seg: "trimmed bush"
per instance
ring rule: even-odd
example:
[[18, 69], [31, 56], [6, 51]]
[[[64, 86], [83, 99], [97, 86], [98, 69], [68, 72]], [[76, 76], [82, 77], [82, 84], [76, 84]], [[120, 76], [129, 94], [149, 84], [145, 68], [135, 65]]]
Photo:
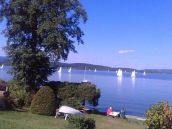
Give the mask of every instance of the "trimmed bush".
[[64, 128], [67, 129], [95, 129], [95, 120], [94, 119], [88, 118], [77, 116], [71, 116], [68, 120], [68, 125]]
[[35, 114], [46, 115], [53, 115], [55, 113], [56, 103], [55, 95], [53, 91], [50, 87], [46, 86], [43, 86], [36, 94], [33, 99], [31, 105], [31, 112]]

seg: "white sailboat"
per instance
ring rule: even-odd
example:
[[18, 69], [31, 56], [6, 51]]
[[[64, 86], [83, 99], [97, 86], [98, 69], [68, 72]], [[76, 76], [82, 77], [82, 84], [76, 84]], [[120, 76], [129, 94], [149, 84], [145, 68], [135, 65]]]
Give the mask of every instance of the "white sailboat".
[[94, 71], [95, 72], [97, 72], [96, 68]]
[[71, 66], [68, 71], [70, 74], [72, 69], [71, 68]]
[[3, 69], [4, 65], [2, 64], [0, 68], [1, 69]]
[[134, 71], [136, 70], [132, 71], [131, 76], [131, 78], [135, 78], [136, 76], [136, 72]]
[[146, 76], [146, 72], [144, 71], [143, 75]]
[[58, 71], [58, 73], [61, 73], [62, 69], [62, 67], [60, 67]]
[[122, 77], [123, 73], [121, 69], [118, 69], [117, 73], [117, 77]]

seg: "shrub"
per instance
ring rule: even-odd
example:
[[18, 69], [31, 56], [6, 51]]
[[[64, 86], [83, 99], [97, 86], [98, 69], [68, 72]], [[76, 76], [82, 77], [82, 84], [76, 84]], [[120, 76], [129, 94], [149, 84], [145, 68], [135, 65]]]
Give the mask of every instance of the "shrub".
[[20, 107], [25, 105], [25, 101], [27, 97], [27, 93], [23, 84], [18, 81], [14, 80], [13, 80], [11, 81], [10, 81], [8, 85], [9, 89], [9, 91], [11, 99], [14, 99], [12, 100], [16, 102], [13, 103], [16, 103], [17, 108], [19, 106]]
[[64, 105], [76, 108], [77, 109], [79, 109], [81, 106], [80, 100], [79, 102], [77, 97], [76, 99], [75, 97], [73, 98], [67, 98], [67, 99], [62, 101], [61, 104], [62, 105]]
[[64, 128], [67, 129], [95, 129], [95, 120], [91, 119], [92, 118], [88, 118], [77, 116], [71, 116], [68, 120], [68, 125]]
[[54, 90], [54, 91], [57, 95], [58, 99], [61, 100], [61, 104], [63, 104], [77, 108], [78, 108], [85, 104], [85, 103], [89, 103], [89, 104], [94, 106], [98, 105], [98, 101], [100, 97], [100, 90], [96, 88], [97, 87], [93, 84], [89, 83], [77, 83], [59, 82], [49, 82], [47, 85], [51, 86]]
[[26, 107], [30, 107], [31, 105], [31, 103], [33, 99], [35, 94], [33, 93], [29, 93], [31, 92], [27, 93], [25, 101], [25, 105]]
[[147, 111], [146, 116], [147, 117], [146, 122], [148, 129], [172, 129], [172, 109], [171, 105], [170, 105], [166, 102], [161, 102], [153, 106]]
[[53, 91], [50, 87], [46, 86], [43, 86], [36, 94], [33, 99], [31, 105], [31, 112], [35, 114], [46, 115], [53, 115], [55, 113], [56, 103], [55, 95]]
[[164, 123], [166, 128], [168, 129], [172, 129], [172, 106], [167, 104], [166, 104], [164, 108], [165, 113], [164, 116]]
[[16, 103], [13, 98], [9, 96], [6, 96], [5, 99], [5, 108], [8, 110], [14, 109], [20, 105], [17, 105], [17, 101]]

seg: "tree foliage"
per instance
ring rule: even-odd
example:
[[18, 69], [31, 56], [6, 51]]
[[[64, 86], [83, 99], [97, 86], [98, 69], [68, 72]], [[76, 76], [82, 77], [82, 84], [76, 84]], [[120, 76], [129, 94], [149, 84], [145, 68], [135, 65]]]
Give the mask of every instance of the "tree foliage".
[[147, 117], [146, 122], [148, 129], [172, 129], [172, 106], [166, 102], [161, 102], [153, 106], [147, 111], [146, 115]]
[[61, 104], [63, 104], [77, 108], [78, 108], [85, 104], [86, 103], [88, 103], [94, 106], [96, 106], [98, 105], [98, 101], [100, 97], [100, 90], [96, 88], [97, 87], [93, 84], [89, 83], [73, 83], [63, 82], [65, 83], [59, 82], [49, 82], [47, 85], [51, 86], [54, 90], [56, 94], [57, 98], [61, 100]]
[[7, 36], [7, 42], [6, 51], [11, 60], [13, 68], [12, 72], [15, 78], [23, 82], [27, 85], [29, 85], [31, 90], [35, 90], [35, 87], [41, 84], [47, 80], [47, 76], [51, 74], [54, 70], [51, 68], [50, 63], [51, 60], [57, 60], [62, 59], [66, 60], [70, 51], [76, 52], [74, 44], [76, 42], [83, 44], [82, 35], [83, 37], [83, 31], [80, 29], [79, 24], [81, 20], [85, 23], [87, 19], [86, 13], [81, 4], [78, 0], [0, 0], [0, 16], [1, 22], [4, 16], [7, 22], [7, 26], [3, 33]]
[[31, 108], [31, 112], [35, 114], [46, 115], [53, 115], [55, 112], [56, 106], [56, 102], [55, 95], [53, 91], [50, 87], [46, 86], [43, 86], [36, 94], [34, 97], [33, 101], [32, 99]]
[[10, 90], [8, 90], [10, 94], [11, 99], [15, 100], [16, 101], [15, 104], [16, 102], [16, 107], [20, 106], [24, 106], [26, 103], [26, 99], [28, 94], [27, 94], [25, 89], [23, 85], [24, 84], [22, 84], [19, 82], [15, 80], [13, 80], [9, 82], [8, 85], [8, 89]]

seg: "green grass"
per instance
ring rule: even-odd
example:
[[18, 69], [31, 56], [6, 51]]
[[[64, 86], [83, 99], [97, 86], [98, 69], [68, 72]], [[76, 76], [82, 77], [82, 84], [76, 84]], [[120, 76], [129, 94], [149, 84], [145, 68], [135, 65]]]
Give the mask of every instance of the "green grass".
[[96, 121], [96, 126], [97, 128], [95, 129], [145, 129], [146, 126], [145, 126], [143, 121], [140, 121], [132, 119], [126, 119], [114, 118], [105, 116], [95, 115], [89, 115], [89, 117], [95, 119]]
[[[63, 128], [66, 123], [67, 125], [67, 121], [64, 121], [66, 120], [60, 118], [56, 119], [54, 117], [46, 116], [36, 115], [26, 112], [4, 111], [0, 111], [0, 129], [59, 129]], [[87, 117], [90, 117], [95, 119], [96, 121], [96, 129], [145, 129], [143, 122], [129, 119], [130, 120], [125, 120], [103, 116], [97, 115], [87, 115]]]
[[46, 116], [36, 115], [30, 113], [24, 112], [15, 112], [9, 111], [11, 112], [5, 112], [1, 111], [0, 114], [0, 129], [59, 129], [63, 127], [66, 122], [62, 119], [56, 119], [53, 117]]

